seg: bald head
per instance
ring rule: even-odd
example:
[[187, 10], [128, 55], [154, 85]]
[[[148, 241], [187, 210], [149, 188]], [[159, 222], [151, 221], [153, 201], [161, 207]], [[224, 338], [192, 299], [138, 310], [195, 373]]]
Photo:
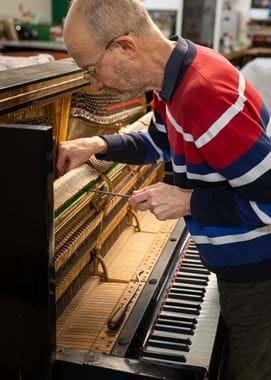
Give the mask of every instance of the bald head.
[[159, 89], [163, 79], [165, 66], [173, 48], [172, 43], [165, 38], [162, 33], [155, 25], [139, 0], [74, 0], [66, 18], [64, 33], [64, 38], [68, 51], [85, 74], [85, 78], [90, 81], [92, 88], [98, 91], [104, 88], [125, 91]]
[[104, 47], [117, 36], [130, 32], [137, 37], [142, 38], [151, 38], [161, 34], [159, 30], [150, 18], [141, 1], [137, 0], [74, 0], [67, 17], [67, 21], [73, 19], [80, 20], [81, 23], [84, 23], [93, 41], [98, 47]]

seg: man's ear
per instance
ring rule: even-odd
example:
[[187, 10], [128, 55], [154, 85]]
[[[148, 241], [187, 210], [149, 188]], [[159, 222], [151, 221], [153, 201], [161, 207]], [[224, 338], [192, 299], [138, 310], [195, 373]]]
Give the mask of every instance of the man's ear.
[[117, 46], [121, 49], [121, 53], [126, 55], [132, 58], [133, 57], [135, 56], [138, 48], [137, 45], [137, 43], [133, 37], [129, 35], [125, 35], [117, 38], [115, 41], [116, 46]]

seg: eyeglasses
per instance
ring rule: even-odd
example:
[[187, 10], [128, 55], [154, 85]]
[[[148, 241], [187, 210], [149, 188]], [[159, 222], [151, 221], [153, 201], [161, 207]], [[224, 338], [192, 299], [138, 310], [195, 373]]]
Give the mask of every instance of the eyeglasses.
[[100, 65], [107, 51], [117, 38], [121, 37], [122, 36], [126, 36], [130, 33], [128, 32], [124, 34], [123, 33], [115, 37], [111, 40], [109, 42], [106, 46], [104, 50], [104, 51], [99, 59], [96, 63], [96, 64], [88, 66], [87, 69], [83, 70], [83, 75], [85, 80], [91, 82], [92, 79], [96, 77], [94, 76], [97, 75], [97, 69]]

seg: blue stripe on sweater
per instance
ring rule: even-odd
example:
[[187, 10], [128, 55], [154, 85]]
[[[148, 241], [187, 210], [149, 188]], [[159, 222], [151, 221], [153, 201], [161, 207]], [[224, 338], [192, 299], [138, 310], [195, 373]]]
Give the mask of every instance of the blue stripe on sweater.
[[214, 169], [213, 169], [206, 163], [195, 164], [187, 163], [187, 171], [190, 173], [192, 173], [204, 175], [214, 173]]
[[270, 217], [271, 217], [271, 204], [261, 203], [257, 203], [257, 205], [261, 211], [262, 211]]
[[[216, 267], [216, 266], [223, 267], [235, 266], [239, 266], [271, 259], [271, 251], [270, 247], [271, 235], [265, 235], [248, 241], [237, 243], [228, 244], [216, 246], [209, 244], [198, 244], [197, 246], [202, 256], [204, 261], [208, 263], [208, 265]], [[261, 246], [261, 249], [258, 248]]]
[[186, 165], [186, 160], [184, 155], [179, 155], [172, 151], [172, 158], [173, 162], [177, 165]]
[[[149, 135], [147, 138], [146, 133], [140, 131], [139, 133], [143, 138], [145, 141], [147, 149], [146, 150], [147, 155], [146, 156], [145, 162], [148, 163], [155, 163], [162, 159], [162, 160], [167, 162], [171, 160], [171, 156], [170, 151], [167, 145], [163, 146], [157, 144], [157, 136], [160, 132], [156, 129], [155, 133], [149, 133]], [[152, 141], [151, 143], [149, 139], [149, 137]]]
[[156, 111], [154, 111], [154, 116], [156, 123], [158, 123], [165, 126], [166, 128], [166, 126], [162, 118], [158, 112]]
[[244, 225], [234, 226], [216, 226], [218, 225], [212, 226], [202, 226], [200, 225], [196, 222], [189, 218], [187, 218], [187, 222], [189, 226], [189, 230], [193, 236], [206, 236], [210, 238], [212, 238], [231, 235], [237, 235], [244, 234], [251, 231], [255, 230], [255, 226]]
[[258, 165], [270, 152], [271, 148], [271, 141], [269, 137], [263, 132], [253, 146], [237, 160], [231, 165], [224, 169], [218, 170], [222, 175], [229, 180], [236, 178], [243, 175], [251, 169]]
[[237, 195], [235, 196], [236, 202], [236, 206], [239, 213], [244, 223], [254, 226], [263, 226], [264, 224], [259, 218], [254, 211], [251, 206], [250, 203]]

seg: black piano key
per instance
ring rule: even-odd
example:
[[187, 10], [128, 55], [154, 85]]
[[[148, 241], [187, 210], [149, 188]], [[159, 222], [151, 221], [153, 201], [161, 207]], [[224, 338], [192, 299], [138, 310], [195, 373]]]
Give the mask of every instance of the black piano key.
[[205, 268], [201, 261], [197, 260], [197, 259], [195, 260], [191, 258], [187, 257], [185, 257], [182, 262], [182, 263], [187, 264], [189, 264], [194, 265], [198, 267]]
[[194, 315], [198, 315], [200, 314], [199, 310], [190, 308], [186, 308], [180, 307], [169, 305], [164, 305], [164, 308], [162, 308], [166, 311], [177, 313], [189, 314]]
[[185, 273], [192, 273], [196, 274], [209, 275], [209, 272], [205, 269], [200, 269], [187, 266], [183, 265], [182, 265], [180, 269], [180, 272]]
[[202, 295], [198, 295], [186, 294], [181, 291], [175, 290], [171, 290], [168, 295], [169, 295], [170, 298], [177, 299], [188, 300], [200, 303], [201, 302], [203, 302], [203, 297]]
[[195, 248], [197, 248], [196, 244], [192, 241], [190, 242], [189, 243], [188, 247]]
[[196, 250], [188, 249], [185, 254], [185, 255], [189, 255], [197, 257], [200, 257], [199, 252]]
[[190, 259], [200, 263], [202, 263], [200, 257], [196, 255], [188, 253], [186, 253], [185, 258], [189, 259], [190, 261]]
[[199, 255], [199, 252], [196, 246], [188, 246], [185, 251], [186, 252], [190, 250], [193, 251], [197, 252]]
[[162, 310], [161, 315], [160, 313], [159, 318], [171, 319], [172, 320], [177, 320], [189, 322], [192, 324], [196, 324], [198, 323], [196, 318], [190, 317], [186, 316], [188, 317], [180, 316], [181, 315], [176, 316], [168, 313], [164, 310]]
[[193, 279], [195, 278], [203, 280], [209, 281], [208, 275], [204, 274], [199, 274], [187, 273], [183, 273], [181, 269], [177, 272], [176, 278], [180, 277], [187, 278], [193, 278]]
[[185, 321], [173, 320], [162, 318], [159, 317], [156, 322], [162, 325], [176, 326], [190, 328], [194, 330], [196, 327], [196, 325], [190, 322]]
[[158, 347], [164, 349], [162, 348], [177, 350], [175, 351], [182, 352], [189, 352], [189, 346], [187, 345], [175, 342], [166, 341], [162, 341], [150, 339], [148, 343], [149, 346], [154, 347]]
[[200, 310], [201, 308], [200, 304], [196, 303], [197, 302], [193, 303], [192, 301], [179, 300], [167, 298], [165, 305], [170, 305], [180, 307], [190, 308], [193, 309]]
[[185, 278], [181, 276], [180, 277], [176, 277], [175, 281], [178, 283], [187, 284], [196, 285], [207, 286], [208, 281], [204, 280], [202, 280], [195, 278], [194, 279], [190, 278]]
[[198, 259], [200, 258], [190, 257], [189, 259], [189, 256], [184, 256], [183, 261], [182, 259], [182, 263], [191, 264], [198, 265], [196, 266], [204, 267], [203, 263]]
[[176, 326], [166, 325], [158, 323], [156, 323], [155, 328], [158, 331], [165, 331], [179, 334], [183, 334], [191, 336], [194, 335], [194, 329], [185, 327]]
[[181, 267], [184, 268], [188, 267], [186, 268], [202, 269], [206, 270], [208, 273], [209, 274], [211, 273], [201, 264], [192, 262], [191, 263], [189, 259], [189, 262], [188, 262], [184, 260], [182, 263]]
[[186, 361], [186, 359], [184, 355], [174, 350], [163, 349], [155, 348], [148, 347], [144, 353], [144, 356], [152, 358], [156, 358], [162, 360], [168, 361], [170, 362], [172, 361], [176, 362], [180, 362], [185, 363]]
[[162, 331], [154, 330], [151, 335], [150, 339], [162, 341], [168, 341], [175, 342], [187, 345], [192, 345], [192, 342], [190, 338], [183, 334], [177, 333], [179, 334], [167, 332]]
[[184, 285], [173, 283], [171, 288], [170, 289], [171, 291], [175, 291], [181, 293], [189, 295], [193, 295], [197, 296], [204, 295], [205, 291], [203, 290], [205, 290], [202, 286], [200, 287], [196, 287]]
[[187, 248], [186, 247], [186, 251], [191, 251], [189, 250], [194, 251], [198, 253], [199, 253], [198, 248], [194, 245], [189, 244]]
[[184, 291], [188, 291], [195, 292], [195, 294], [205, 294], [206, 290], [203, 285], [194, 285], [182, 284], [174, 282], [171, 289], [179, 289]]

